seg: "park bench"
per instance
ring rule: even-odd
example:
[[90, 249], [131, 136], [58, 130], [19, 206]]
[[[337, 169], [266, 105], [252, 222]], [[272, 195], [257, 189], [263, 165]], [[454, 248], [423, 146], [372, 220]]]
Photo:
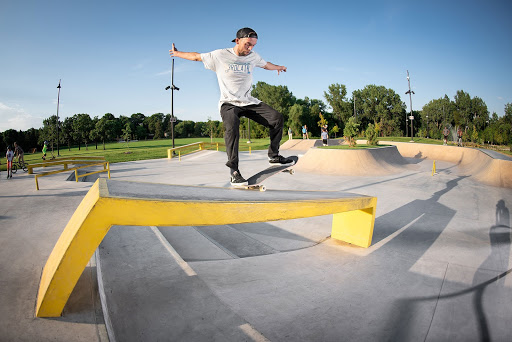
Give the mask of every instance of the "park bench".
[[80, 204], [64, 229], [47, 261], [42, 274], [37, 301], [36, 317], [56, 317], [60, 315], [73, 289], [91, 257], [113, 225], [124, 226], [187, 226], [222, 225], [286, 220], [333, 214], [331, 237], [365, 248], [369, 247], [372, 239], [377, 198], [373, 197], [335, 191], [301, 191], [269, 190], [265, 192], [228, 188], [170, 185], [111, 180], [100, 178], [93, 185]]

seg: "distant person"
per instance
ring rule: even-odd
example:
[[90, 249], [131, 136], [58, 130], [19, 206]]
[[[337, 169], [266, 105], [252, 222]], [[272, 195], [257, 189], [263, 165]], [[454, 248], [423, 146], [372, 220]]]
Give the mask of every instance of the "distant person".
[[225, 130], [225, 140], [228, 159], [227, 165], [231, 171], [231, 185], [246, 185], [247, 181], [242, 176], [239, 170], [239, 132], [240, 118], [244, 116], [270, 129], [270, 145], [268, 151], [269, 164], [286, 164], [294, 161], [279, 155], [280, 142], [282, 137], [284, 120], [283, 115], [267, 104], [251, 96], [251, 89], [254, 69], [258, 67], [268, 70], [275, 70], [279, 73], [288, 71], [285, 66], [276, 65], [266, 61], [258, 54], [252, 51], [258, 41], [258, 34], [253, 30], [246, 27], [239, 30], [233, 40], [235, 47], [220, 49], [208, 53], [186, 52], [178, 51], [173, 43], [170, 52], [171, 57], [177, 57], [193, 61], [202, 61], [206, 69], [214, 71], [217, 76], [221, 97], [219, 103], [219, 108]]
[[307, 126], [305, 125], [302, 127], [303, 139], [309, 139], [308, 135]]
[[24, 158], [24, 152], [22, 148], [16, 143], [18, 142], [14, 142], [14, 151], [15, 155], [18, 159], [18, 161], [22, 167], [23, 167], [25, 163]]
[[288, 132], [289, 140], [292, 140], [293, 138], [293, 132], [291, 128], [292, 127], [289, 127]]
[[14, 153], [12, 150], [10, 144], [7, 149], [6, 157], [7, 161], [7, 179], [12, 178], [12, 164], [14, 157]]
[[326, 128], [324, 128], [326, 127], [322, 128], [321, 136], [323, 144], [323, 146], [328, 146], [328, 133]]
[[448, 127], [447, 129], [446, 125], [443, 131], [444, 141], [444, 145], [447, 145], [449, 132]]
[[462, 140], [463, 132], [461, 128], [462, 127], [459, 127], [457, 132], [458, 140], [458, 146], [462, 147]]
[[46, 160], [47, 145], [47, 141], [44, 141], [44, 145], [42, 151], [43, 154], [42, 159], [45, 160]]

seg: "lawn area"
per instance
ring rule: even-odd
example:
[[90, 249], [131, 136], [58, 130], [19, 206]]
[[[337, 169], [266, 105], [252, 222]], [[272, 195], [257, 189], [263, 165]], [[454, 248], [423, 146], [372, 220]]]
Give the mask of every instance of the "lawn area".
[[[103, 144], [98, 143], [97, 150], [95, 144], [89, 144], [87, 149], [82, 145], [80, 151], [77, 146], [70, 149], [65, 146], [60, 146], [59, 153], [60, 157], [83, 156], [104, 156], [106, 160], [112, 163], [152, 159], [167, 158], [167, 149], [172, 147], [172, 139], [162, 139], [159, 140], [132, 141], [128, 143], [124, 142], [115, 142], [105, 144], [105, 150], [103, 150]], [[248, 151], [250, 146], [251, 150], [264, 150], [268, 149], [270, 142], [268, 138], [263, 139], [252, 139], [249, 145], [246, 139], [240, 139], [240, 151]], [[210, 142], [210, 138], [185, 138], [183, 139], [175, 139], [175, 147], [182, 146], [198, 142]], [[25, 153], [24, 157], [27, 164], [42, 162], [42, 152], [38, 152], [33, 154]], [[224, 138], [214, 138], [212, 143], [219, 143], [219, 150], [225, 151]], [[6, 159], [4, 154], [1, 159], [0, 171], [6, 171]], [[52, 156], [50, 148], [47, 153], [47, 161]], [[55, 146], [53, 153], [57, 158], [57, 151]], [[211, 149], [217, 148], [212, 145]], [[287, 141], [283, 139], [282, 142]]]

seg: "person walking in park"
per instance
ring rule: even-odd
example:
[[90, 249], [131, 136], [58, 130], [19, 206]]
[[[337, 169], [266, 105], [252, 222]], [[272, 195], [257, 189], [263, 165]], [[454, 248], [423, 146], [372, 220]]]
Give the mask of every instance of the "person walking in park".
[[326, 127], [322, 127], [321, 138], [322, 138], [323, 146], [328, 146], [328, 134], [327, 129]]
[[309, 139], [308, 135], [307, 126], [305, 125], [302, 127], [303, 139]]
[[289, 140], [292, 140], [293, 138], [293, 132], [291, 127], [289, 127], [288, 132]]
[[24, 152], [22, 148], [16, 143], [18, 142], [14, 142], [14, 151], [15, 155], [18, 159], [18, 161], [22, 167], [23, 167], [25, 163], [24, 158]]
[[12, 178], [12, 164], [14, 157], [14, 153], [12, 150], [10, 144], [7, 149], [6, 155], [7, 163], [7, 179]]
[[443, 131], [444, 141], [443, 145], [447, 145], [447, 141], [449, 133], [449, 131], [447, 127], [445, 126], [444, 130]]
[[457, 132], [458, 140], [457, 139], [458, 146], [462, 147], [462, 140], [463, 132], [461, 128], [462, 127], [459, 127]]
[[238, 31], [234, 40], [235, 47], [220, 49], [205, 53], [189, 52], [183, 52], [178, 50], [173, 42], [172, 48], [169, 52], [171, 57], [177, 57], [188, 60], [203, 62], [205, 68], [214, 71], [217, 77], [221, 95], [219, 103], [219, 108], [225, 130], [225, 141], [228, 160], [226, 164], [231, 170], [231, 185], [246, 185], [247, 181], [242, 176], [239, 170], [239, 132], [240, 118], [244, 116], [264, 126], [269, 128], [270, 138], [270, 145], [268, 150], [269, 164], [286, 164], [294, 161], [279, 154], [280, 141], [282, 137], [284, 121], [283, 115], [265, 103], [251, 96], [252, 76], [256, 67], [279, 72], [287, 72], [287, 67], [276, 65], [265, 60], [253, 50], [259, 40], [256, 32], [250, 28], [245, 27]]

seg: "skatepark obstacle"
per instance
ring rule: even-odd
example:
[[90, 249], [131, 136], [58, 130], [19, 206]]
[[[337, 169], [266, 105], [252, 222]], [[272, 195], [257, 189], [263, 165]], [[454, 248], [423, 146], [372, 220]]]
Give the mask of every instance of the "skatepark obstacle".
[[49, 257], [43, 270], [37, 300], [36, 317], [59, 317], [67, 301], [86, 265], [112, 226], [191, 226], [220, 225], [274, 221], [328, 215], [333, 215], [331, 237], [365, 248], [370, 246], [373, 234], [377, 198], [368, 196], [336, 191], [300, 191], [272, 190], [261, 192], [229, 188], [221, 188], [173, 185], [109, 180], [100, 177], [90, 189], [68, 222]]

